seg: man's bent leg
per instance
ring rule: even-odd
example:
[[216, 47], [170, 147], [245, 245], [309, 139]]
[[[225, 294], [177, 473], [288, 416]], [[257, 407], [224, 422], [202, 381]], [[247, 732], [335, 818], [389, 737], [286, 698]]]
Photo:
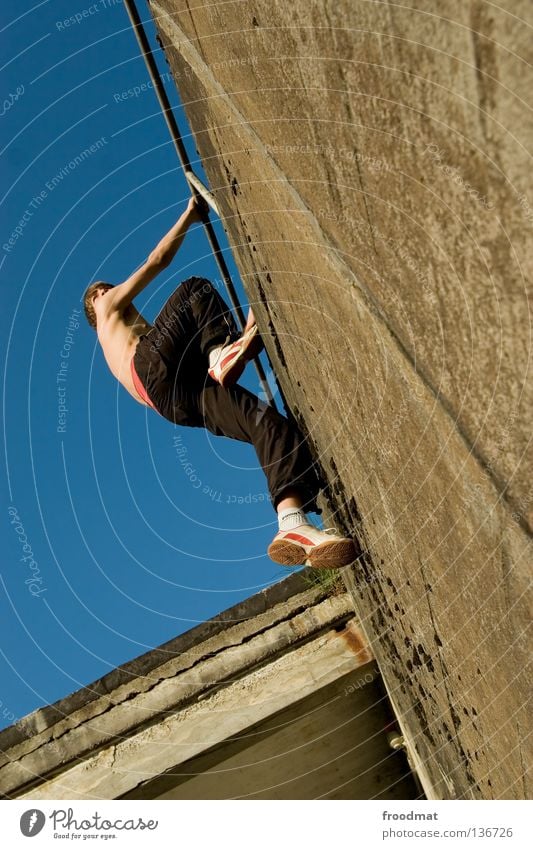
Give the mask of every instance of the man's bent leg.
[[252, 443], [267, 478], [273, 506], [277, 508], [286, 503], [295, 504], [279, 512], [279, 529], [268, 549], [269, 556], [276, 562], [286, 566], [309, 565], [317, 569], [342, 567], [354, 561], [358, 553], [352, 539], [340, 536], [334, 529], [323, 531], [309, 523], [305, 512], [317, 511], [316, 498], [319, 488], [319, 483], [307, 445], [295, 428], [282, 416], [239, 385], [225, 389], [217, 385], [206, 385], [200, 396], [200, 412], [205, 427], [213, 433]]
[[169, 298], [155, 320], [153, 329], [150, 333], [151, 342], [158, 348], [167, 361], [180, 361], [184, 359], [189, 362], [201, 356], [206, 357], [210, 349], [231, 339], [238, 338], [239, 332], [232, 314], [228, 306], [209, 280], [199, 277], [191, 277], [181, 283]]
[[304, 439], [285, 417], [244, 388], [238, 385], [225, 389], [217, 384], [207, 383], [200, 393], [199, 412], [205, 426], [210, 432], [253, 444], [260, 463], [266, 476], [274, 509], [287, 491], [297, 490], [300, 495], [304, 509], [308, 511], [317, 511], [316, 499], [320, 486], [310, 453]]

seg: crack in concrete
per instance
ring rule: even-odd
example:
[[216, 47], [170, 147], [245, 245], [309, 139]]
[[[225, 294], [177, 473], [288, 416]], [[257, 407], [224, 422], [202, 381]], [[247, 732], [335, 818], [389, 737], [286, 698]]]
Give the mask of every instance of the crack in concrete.
[[[60, 735], [52, 736], [24, 755], [19, 760], [20, 765], [27, 758], [34, 757], [41, 749], [90, 723], [138, 696], [147, 694], [164, 682], [188, 673], [200, 664], [234, 648], [237, 648], [264, 634], [285, 622], [289, 623], [298, 616], [329, 600], [326, 593], [321, 593], [311, 607], [304, 602], [292, 611], [289, 616], [281, 617], [258, 631], [243, 637], [240, 641], [226, 645], [215, 651], [205, 653], [188, 667], [179, 670], [172, 675], [160, 677], [145, 690], [134, 690], [120, 701], [111, 703], [98, 713], [81, 721], [76, 725], [66, 729]], [[213, 684], [205, 683], [191, 696], [182, 700], [178, 705], [158, 711], [150, 716], [127, 729], [127, 733], [120, 735], [125, 740], [142, 730], [150, 727], [168, 715], [174, 714], [178, 708], [183, 709], [197, 702]], [[325, 625], [321, 623], [317, 628], [300, 637], [295, 631], [296, 639], [279, 650], [270, 646], [280, 657], [297, 647], [302, 646], [339, 624], [348, 622], [354, 614], [350, 611], [341, 613], [334, 617]], [[235, 682], [255, 668], [259, 668], [270, 661], [270, 657], [252, 661], [244, 665], [232, 676], [220, 679], [216, 685], [217, 691]], [[37, 786], [54, 774], [54, 769], [64, 770], [66, 765], [56, 764], [46, 776], [42, 776], [11, 788], [19, 794]], [[108, 746], [110, 741], [105, 741], [92, 747], [88, 747], [75, 755], [90, 753], [95, 754]], [[11, 760], [1, 770], [11, 765]]]

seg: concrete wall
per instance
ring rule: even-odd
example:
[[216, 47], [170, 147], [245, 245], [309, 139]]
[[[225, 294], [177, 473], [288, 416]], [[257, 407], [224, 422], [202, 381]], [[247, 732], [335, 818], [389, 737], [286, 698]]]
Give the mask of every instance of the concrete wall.
[[525, 0], [504, 0], [497, 8], [477, 0], [393, 5], [352, 0], [267, 0], [189, 4], [182, 0], [154, 0], [150, 4], [238, 264], [287, 402], [308, 433], [326, 474], [337, 521], [357, 535], [366, 553], [355, 573], [354, 595], [390, 692], [435, 796], [512, 798], [525, 795], [526, 678], [527, 568], [533, 522], [531, 479], [531, 325], [527, 299], [532, 260], [525, 250], [533, 229], [530, 156], [533, 128], [525, 119], [531, 96], [531, 40], [532, 6]]

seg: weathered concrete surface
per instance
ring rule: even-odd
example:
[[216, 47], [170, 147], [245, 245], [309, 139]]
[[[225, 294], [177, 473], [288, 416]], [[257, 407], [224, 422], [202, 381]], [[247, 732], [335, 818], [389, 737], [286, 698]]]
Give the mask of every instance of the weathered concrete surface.
[[[382, 696], [376, 662], [354, 617], [352, 601], [346, 592], [329, 597], [323, 587], [310, 586], [305, 574], [298, 574], [117, 670], [67, 698], [26, 718], [26, 722], [0, 733], [3, 761], [0, 771], [0, 793], [7, 798], [43, 799], [152, 798], [175, 791], [176, 775], [186, 774], [198, 758], [231, 759], [235, 754], [235, 740], [250, 747], [250, 766], [254, 764], [253, 748], [259, 736], [270, 763], [288, 758], [294, 775], [290, 782], [280, 775], [276, 798], [309, 798], [326, 793], [341, 798], [413, 798], [418, 793], [404, 758], [395, 756], [387, 746], [386, 729], [392, 718], [387, 701]], [[249, 775], [259, 795], [267, 793], [274, 773], [257, 765]], [[226, 799], [230, 787], [219, 781], [217, 790], [209, 780], [207, 793]], [[301, 754], [287, 751], [287, 736], [278, 732], [281, 725], [292, 728], [292, 744]], [[240, 778], [247, 782], [244, 762], [236, 768]], [[234, 795], [239, 794], [243, 785], [234, 784]]]
[[391, 752], [384, 730], [384, 703], [380, 678], [375, 663], [367, 665], [335, 681], [238, 735], [188, 761], [121, 797], [127, 799], [318, 799], [415, 799], [418, 794], [404, 757]]
[[526, 633], [530, 618], [526, 600], [533, 520], [531, 481], [531, 325], [526, 286], [533, 262], [526, 249], [533, 227], [530, 155], [533, 134], [530, 109], [533, 9], [528, 2], [506, 0], [497, 7], [478, 2], [382, 4], [344, 0], [325, 2], [262, 0], [187, 5], [184, 0], [155, 0], [150, 4], [251, 302], [288, 404], [307, 430], [327, 476], [338, 521], [354, 531], [367, 553], [356, 573], [358, 608], [405, 728], [428, 775], [429, 793], [441, 797], [520, 797], [529, 794], [525, 782], [528, 683]]
[[[308, 596], [308, 586], [303, 575], [296, 574], [253, 596], [160, 646], [111, 671], [102, 678], [54, 703], [31, 713], [12, 726], [0, 731], [0, 767], [21, 756], [55, 740], [81, 723], [105, 713], [116, 704], [152, 689], [155, 685], [192, 666], [215, 649], [219, 650], [239, 640], [246, 639], [258, 629], [276, 624], [292, 613], [303, 611], [309, 601], [320, 599], [324, 594], [317, 588]], [[5, 786], [0, 769], [0, 788], [3, 793]]]

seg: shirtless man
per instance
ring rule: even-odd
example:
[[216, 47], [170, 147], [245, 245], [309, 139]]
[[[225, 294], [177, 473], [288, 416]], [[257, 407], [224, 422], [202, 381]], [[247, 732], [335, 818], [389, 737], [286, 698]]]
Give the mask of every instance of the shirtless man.
[[248, 361], [257, 355], [262, 345], [251, 309], [243, 333], [239, 332], [229, 308], [210, 282], [202, 277], [191, 277], [179, 285], [151, 325], [135, 308], [133, 300], [174, 258], [190, 225], [202, 220], [205, 214], [204, 202], [191, 198], [185, 211], [153, 250], [144, 264], [121, 284], [115, 285], [99, 281], [90, 285], [83, 296], [87, 321], [95, 329], [107, 363], [112, 373], [138, 403], [150, 407], [174, 424], [207, 428], [210, 432], [253, 444], [267, 479], [272, 503], [278, 514], [279, 529], [268, 549], [269, 557], [285, 566], [309, 565], [318, 568], [336, 568], [353, 562], [357, 555], [353, 541], [338, 535], [334, 529], [320, 530], [309, 522], [306, 511], [318, 511], [316, 503], [319, 483], [307, 446], [287, 419], [236, 383]]

